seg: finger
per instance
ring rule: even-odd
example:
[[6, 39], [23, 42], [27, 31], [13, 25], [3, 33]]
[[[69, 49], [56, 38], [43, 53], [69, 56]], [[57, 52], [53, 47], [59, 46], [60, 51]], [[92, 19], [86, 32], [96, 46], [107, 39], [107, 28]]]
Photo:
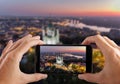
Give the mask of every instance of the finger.
[[11, 46], [11, 50], [13, 50], [21, 44], [24, 40], [32, 37], [32, 36], [33, 35], [29, 34], [27, 35], [15, 42], [14, 43], [12, 47]]
[[14, 41], [10, 40], [2, 52], [0, 62], [1, 64], [2, 60], [6, 57], [6, 55], [10, 49], [13, 44], [13, 42]]
[[0, 58], [0, 65], [1, 63], [1, 56]]
[[45, 79], [47, 78], [47, 74], [44, 74], [37, 73], [33, 74], [25, 74], [24, 77], [25, 81], [26, 79], [26, 83], [35, 82], [40, 80]]
[[6, 54], [9, 50], [13, 44], [13, 42], [14, 41], [10, 40], [2, 52], [3, 57], [5, 53]]
[[22, 55], [28, 51], [29, 49], [30, 48], [36, 45], [42, 45], [43, 43], [43, 41], [39, 40], [35, 40], [37, 39], [33, 40], [29, 42], [23, 42], [17, 49], [18, 51], [19, 49], [19, 51]]
[[30, 41], [29, 40], [22, 43], [21, 44], [21, 45], [16, 48], [13, 52], [13, 53], [17, 54], [15, 55], [18, 60], [16, 61], [21, 61], [22, 57], [29, 49], [30, 48], [36, 45], [42, 45], [43, 43], [43, 41], [39, 40], [35, 40], [37, 39]]
[[35, 36], [33, 37], [31, 38], [33, 39], [40, 39], [40, 36]]
[[99, 83], [103, 80], [99, 80], [101, 79], [101, 77], [99, 73], [93, 74], [92, 74], [86, 73], [88, 74], [84, 74], [78, 75], [79, 80], [80, 79], [85, 80], [89, 82], [98, 83]]
[[104, 35], [104, 39], [112, 46], [116, 48], [119, 48], [117, 44], [113, 41], [107, 37], [105, 36]]
[[114, 47], [109, 44], [101, 35], [97, 35], [95, 36], [91, 36], [85, 39], [82, 44], [87, 45], [93, 43], [95, 43], [97, 46], [102, 52], [105, 57], [106, 60], [110, 60], [112, 57], [112, 60], [114, 56], [112, 56], [113, 53], [112, 52], [114, 51]]
[[41, 39], [39, 43], [38, 44], [38, 45], [42, 45], [45, 44]]
[[33, 35], [29, 34], [20, 39], [29, 38], [27, 37], [31, 38], [32, 36]]

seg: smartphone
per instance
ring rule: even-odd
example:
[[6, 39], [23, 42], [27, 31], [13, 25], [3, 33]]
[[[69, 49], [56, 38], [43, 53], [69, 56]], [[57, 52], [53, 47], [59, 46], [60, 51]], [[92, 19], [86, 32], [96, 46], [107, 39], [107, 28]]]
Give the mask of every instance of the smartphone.
[[39, 47], [39, 44], [36, 48], [36, 72], [43, 73], [47, 73], [47, 74], [51, 73], [52, 74], [76, 74], [91, 73], [92, 71], [92, 50], [91, 46], [87, 45], [40, 45]]

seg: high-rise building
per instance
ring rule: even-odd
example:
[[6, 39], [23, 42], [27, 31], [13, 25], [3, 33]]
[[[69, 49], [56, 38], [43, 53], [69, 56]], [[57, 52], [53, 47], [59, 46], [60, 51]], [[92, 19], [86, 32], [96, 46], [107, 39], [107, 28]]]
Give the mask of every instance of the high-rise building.
[[44, 42], [47, 44], [59, 44], [60, 43], [59, 38], [59, 30], [52, 25], [53, 24], [49, 24], [47, 27], [43, 27], [42, 37]]

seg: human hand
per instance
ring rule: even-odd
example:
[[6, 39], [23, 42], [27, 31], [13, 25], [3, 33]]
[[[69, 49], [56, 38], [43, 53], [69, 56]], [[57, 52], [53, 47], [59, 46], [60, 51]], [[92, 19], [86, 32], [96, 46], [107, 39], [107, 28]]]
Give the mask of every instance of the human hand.
[[89, 73], [84, 74], [80, 74], [78, 75], [79, 79], [81, 79], [91, 82], [103, 84], [120, 84], [120, 47], [107, 37], [102, 37], [101, 35], [97, 35], [95, 36], [91, 36], [85, 39], [82, 44], [89, 45], [87, 44], [95, 43], [97, 46], [101, 51], [105, 57], [105, 62], [103, 70], [101, 72], [93, 74]]
[[20, 62], [24, 54], [28, 51], [30, 47], [37, 45], [40, 45], [44, 43], [40, 40], [39, 41], [40, 37], [38, 36], [32, 37], [32, 35], [28, 35], [19, 40], [13, 43], [12, 40], [8, 42], [7, 46], [5, 48], [2, 53], [1, 57], [0, 58], [0, 84], [24, 84], [37, 81], [47, 78], [47, 75], [45, 74], [36, 73], [34, 74], [26, 74], [20, 71], [19, 64], [20, 66]]

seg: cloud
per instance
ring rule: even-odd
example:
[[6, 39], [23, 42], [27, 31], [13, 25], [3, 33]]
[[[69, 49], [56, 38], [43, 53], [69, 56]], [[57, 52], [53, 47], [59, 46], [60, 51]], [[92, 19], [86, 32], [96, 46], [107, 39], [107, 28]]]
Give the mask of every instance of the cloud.
[[83, 23], [79, 23], [75, 24], [71, 22], [68, 24], [67, 22], [68, 26], [79, 28], [81, 28], [81, 29], [85, 27], [90, 28], [88, 29], [95, 30], [101, 32], [110, 32], [111, 28], [106, 27], [102, 27], [94, 25], [88, 25]]

